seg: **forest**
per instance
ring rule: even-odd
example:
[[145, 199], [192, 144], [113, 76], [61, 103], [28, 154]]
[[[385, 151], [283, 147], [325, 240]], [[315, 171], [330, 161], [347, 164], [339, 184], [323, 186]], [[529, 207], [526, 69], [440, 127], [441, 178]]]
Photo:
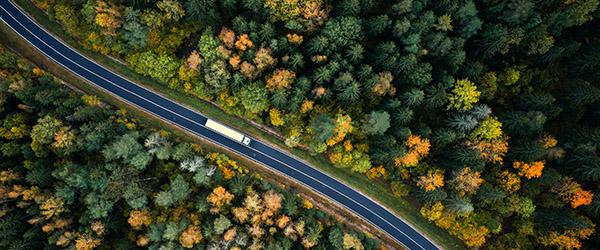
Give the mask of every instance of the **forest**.
[[353, 171], [385, 184], [396, 197], [417, 197], [422, 216], [461, 240], [469, 247], [486, 247], [491, 249], [592, 248], [600, 245], [596, 225], [600, 220], [600, 201], [595, 196], [600, 190], [600, 30], [599, 0], [335, 0], [134, 0], [32, 0], [87, 49], [119, 59], [133, 70], [185, 95], [215, 103], [229, 114], [251, 120], [270, 127], [282, 135], [287, 146], [305, 149], [326, 159], [342, 171]]
[[349, 230], [334, 218], [317, 209], [313, 203], [294, 192], [269, 181], [221, 153], [207, 151], [197, 144], [182, 141], [168, 132], [147, 127], [129, 116], [124, 109], [115, 109], [94, 96], [80, 94], [60, 84], [56, 78], [1, 47], [0, 49], [0, 249], [136, 249], [141, 246], [150, 249], [295, 249], [300, 248], [323, 249], [379, 249], [379, 243], [371, 236]]

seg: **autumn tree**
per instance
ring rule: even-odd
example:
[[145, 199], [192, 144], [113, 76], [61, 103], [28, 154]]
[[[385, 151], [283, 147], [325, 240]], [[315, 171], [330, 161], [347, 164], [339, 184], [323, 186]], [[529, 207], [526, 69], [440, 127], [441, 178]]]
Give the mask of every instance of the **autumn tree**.
[[224, 188], [220, 186], [214, 188], [211, 194], [207, 196], [206, 200], [212, 205], [211, 211], [216, 213], [217, 212], [224, 206], [230, 204], [234, 197], [234, 196], [230, 193]]
[[102, 30], [103, 34], [107, 36], [116, 36], [117, 34], [116, 32], [118, 28], [120, 28], [122, 24], [121, 19], [121, 13], [118, 8], [118, 7], [106, 2], [101, 0], [97, 0], [95, 9], [96, 13], [95, 22]]
[[553, 185], [551, 190], [555, 193], [560, 196], [563, 201], [570, 204], [572, 208], [576, 208], [583, 205], [589, 205], [592, 201], [594, 194], [590, 191], [584, 190], [579, 183], [578, 183], [571, 177], [563, 177]]
[[455, 109], [461, 111], [465, 111], [471, 109], [476, 102], [478, 102], [480, 95], [480, 93], [474, 83], [466, 79], [465, 79], [455, 81], [454, 87], [448, 97], [449, 102], [448, 109]]
[[289, 88], [292, 84], [296, 77], [296, 76], [295, 72], [284, 69], [278, 69], [273, 72], [273, 74], [267, 80], [266, 85], [269, 90], [274, 90], [278, 89]]
[[443, 171], [439, 170], [429, 170], [426, 175], [420, 176], [417, 181], [417, 186], [423, 189], [427, 192], [430, 192], [440, 187], [443, 187], [445, 183], [444, 180], [444, 175]]
[[538, 161], [527, 163], [518, 161], [514, 161], [516, 162], [513, 162], [513, 168], [519, 170], [519, 176], [523, 176], [527, 178], [527, 179], [538, 178], [542, 175], [542, 171], [544, 168], [544, 162]]
[[457, 192], [461, 196], [467, 195], [471, 195], [475, 193], [479, 187], [484, 181], [479, 172], [473, 171], [469, 167], [465, 167], [458, 171], [453, 174], [453, 178], [448, 181], [449, 186]]

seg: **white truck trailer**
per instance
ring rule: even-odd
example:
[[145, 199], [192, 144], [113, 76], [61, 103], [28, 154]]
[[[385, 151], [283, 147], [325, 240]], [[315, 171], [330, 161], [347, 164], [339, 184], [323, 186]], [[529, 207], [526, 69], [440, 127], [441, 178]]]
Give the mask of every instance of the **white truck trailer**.
[[250, 145], [251, 139], [247, 137], [243, 134], [235, 130], [221, 124], [210, 119], [207, 119], [205, 126], [217, 132], [230, 138], [246, 145]]

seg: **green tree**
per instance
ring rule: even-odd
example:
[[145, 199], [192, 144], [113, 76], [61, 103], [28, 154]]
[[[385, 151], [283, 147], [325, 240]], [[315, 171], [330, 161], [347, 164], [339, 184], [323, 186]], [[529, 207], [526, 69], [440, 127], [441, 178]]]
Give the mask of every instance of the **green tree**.
[[143, 75], [150, 76], [158, 80], [163, 83], [167, 83], [174, 77], [179, 65], [176, 59], [171, 56], [165, 55], [159, 55], [150, 50], [145, 52], [132, 54], [128, 57], [127, 61], [133, 68], [137, 72]]
[[343, 237], [344, 239], [343, 231], [337, 226], [333, 226], [328, 235], [329, 242], [330, 242], [332, 246], [336, 249], [342, 249], [343, 243]]
[[125, 8], [123, 12], [123, 16], [124, 22], [123, 26], [121, 30], [121, 37], [124, 41], [129, 46], [137, 49], [146, 47], [148, 40], [148, 29], [140, 23], [139, 16], [139, 11], [132, 8]]
[[320, 113], [311, 120], [310, 125], [311, 130], [312, 128], [313, 137], [316, 142], [323, 143], [327, 140], [333, 136], [335, 129], [335, 120], [328, 115], [324, 113]]
[[268, 91], [262, 86], [258, 83], [253, 83], [255, 84], [250, 84], [245, 86], [239, 91], [238, 96], [244, 109], [254, 115], [258, 115], [267, 110], [269, 106]]
[[322, 33], [334, 46], [341, 47], [348, 45], [352, 41], [357, 39], [363, 36], [362, 32], [362, 27], [360, 19], [354, 17], [344, 16], [333, 18], [326, 23], [324, 29], [323, 27]]
[[202, 21], [212, 23], [219, 19], [219, 11], [217, 7], [217, 0], [185, 0], [184, 5], [186, 14], [186, 18], [195, 21]]
[[390, 115], [385, 111], [373, 111], [369, 114], [365, 115], [365, 119], [363, 123], [363, 129], [367, 134], [372, 135], [380, 135], [386, 132], [390, 125]]
[[231, 224], [230, 220], [226, 217], [222, 215], [221, 215], [213, 222], [214, 226], [214, 231], [215, 235], [220, 235], [224, 233], [231, 225]]

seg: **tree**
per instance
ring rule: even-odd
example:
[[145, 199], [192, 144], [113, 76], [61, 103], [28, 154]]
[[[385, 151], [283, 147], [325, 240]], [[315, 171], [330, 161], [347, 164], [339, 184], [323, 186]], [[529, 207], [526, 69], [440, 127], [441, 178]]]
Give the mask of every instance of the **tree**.
[[346, 233], [343, 237], [343, 249], [348, 249], [363, 250], [364, 248], [361, 242], [355, 235]]
[[538, 111], [530, 111], [526, 112], [520, 111], [514, 111], [512, 112], [503, 114], [499, 117], [504, 127], [508, 133], [516, 135], [531, 135], [538, 132], [542, 131], [544, 125], [546, 121], [546, 116], [542, 113]]
[[120, 28], [122, 24], [121, 19], [121, 14], [117, 6], [112, 6], [112, 4], [106, 2], [101, 0], [97, 0], [96, 3], [96, 13], [95, 22], [102, 30], [102, 31], [105, 36], [116, 36], [116, 32], [118, 28]]
[[481, 35], [481, 39], [477, 42], [478, 46], [477, 51], [485, 58], [489, 58], [493, 56], [497, 53], [506, 53], [510, 49], [511, 43], [515, 42], [511, 40], [511, 35], [509, 31], [503, 26], [499, 24], [493, 24], [486, 27]]
[[350, 116], [339, 113], [336, 116], [335, 123], [335, 127], [334, 131], [333, 136], [328, 139], [327, 139], [326, 143], [328, 146], [332, 146], [338, 143], [339, 142], [343, 141], [346, 135], [352, 132], [353, 128], [352, 124], [352, 120]]
[[339, 47], [343, 47], [347, 45], [352, 41], [357, 39], [363, 36], [362, 31], [361, 20], [355, 17], [344, 16], [333, 18], [326, 23], [324, 29], [323, 27], [322, 33], [334, 46]]
[[477, 141], [484, 140], [492, 140], [500, 138], [503, 134], [502, 129], [502, 123], [495, 117], [488, 116], [480, 122], [477, 128], [470, 134], [470, 138]]
[[273, 90], [286, 88], [290, 88], [296, 77], [296, 76], [295, 72], [284, 69], [278, 69], [273, 72], [273, 74], [267, 80], [266, 85], [269, 90]]
[[224, 206], [229, 204], [233, 199], [235, 197], [224, 188], [220, 186], [219, 186], [215, 188], [214, 188], [212, 192], [208, 197], [207, 195], [207, 201], [214, 207], [210, 210], [212, 211], [218, 211]]
[[518, 161], [514, 161], [516, 162], [513, 162], [513, 168], [519, 170], [519, 176], [523, 176], [527, 178], [527, 179], [538, 178], [542, 175], [542, 171], [544, 168], [544, 162], [538, 161], [527, 163]]
[[231, 223], [228, 218], [222, 215], [221, 215], [213, 222], [214, 226], [215, 232], [216, 235], [220, 235], [224, 233], [231, 225]]
[[363, 125], [363, 131], [370, 135], [380, 135], [384, 133], [390, 126], [390, 115], [385, 111], [372, 111], [369, 115], [365, 115], [365, 119]]
[[410, 190], [410, 186], [409, 186], [403, 182], [397, 181], [395, 181], [391, 183], [391, 190], [393, 195], [400, 198], [401, 197], [403, 197], [409, 194]]
[[217, 0], [186, 0], [184, 3], [186, 18], [195, 21], [203, 21], [209, 23], [213, 23], [219, 19], [219, 11], [217, 7]]
[[486, 162], [497, 163], [502, 163], [506, 154], [509, 149], [507, 140], [509, 139], [505, 137], [500, 139], [490, 140], [482, 140], [470, 146], [470, 148], [476, 150], [479, 154]]
[[111, 161], [119, 159], [126, 163], [130, 164], [140, 170], [145, 168], [149, 164], [153, 157], [147, 152], [145, 152], [143, 147], [137, 140], [139, 136], [138, 132], [133, 132], [121, 136], [116, 139], [112, 144], [106, 146], [102, 152], [107, 161]]
[[[207, 28], [202, 33], [198, 42], [198, 51], [201, 57], [208, 62], [212, 64], [217, 58], [217, 49], [221, 44], [217, 38], [211, 33], [213, 32], [211, 28]], [[201, 1], [199, 0], [190, 0], [193, 1]], [[211, 0], [206, 0], [209, 1]]]
[[63, 125], [62, 121], [59, 120], [49, 115], [47, 115], [42, 118], [37, 120], [37, 124], [32, 127], [31, 133], [32, 143], [47, 144], [52, 143], [54, 136], [60, 129]]
[[191, 248], [202, 240], [203, 236], [202, 238], [201, 230], [199, 226], [189, 225], [181, 234], [179, 238], [179, 241], [181, 245], [185, 248]]
[[473, 205], [470, 202], [466, 197], [451, 196], [450, 198], [446, 199], [445, 204], [446, 209], [450, 211], [459, 215], [464, 216], [472, 212], [474, 209]]
[[176, 59], [171, 56], [165, 55], [159, 55], [150, 50], [145, 52], [140, 53], [132, 54], [127, 58], [127, 61], [134, 69], [137, 72], [144, 75], [153, 77], [163, 83], [168, 83], [174, 77], [179, 65]]
[[269, 106], [269, 102], [268, 95], [266, 89], [262, 87], [259, 84], [256, 83], [244, 86], [239, 92], [238, 95], [241, 101], [241, 103], [245, 110], [249, 112], [254, 115], [258, 115], [267, 110]]
[[430, 192], [444, 185], [444, 175], [442, 171], [440, 170], [429, 170], [426, 175], [420, 176], [417, 181], [417, 186], [421, 187], [423, 189], [427, 192]]
[[360, 83], [353, 78], [352, 74], [348, 72], [344, 72], [339, 75], [339, 77], [334, 80], [334, 85], [336, 90], [338, 91], [337, 98], [339, 101], [345, 104], [350, 104], [358, 100], [360, 96], [361, 87]]
[[449, 186], [456, 191], [459, 196], [471, 195], [475, 193], [479, 187], [485, 181], [480, 176], [480, 172], [472, 171], [470, 167], [465, 167], [460, 170], [455, 172], [453, 178], [448, 181]]
[[510, 194], [511, 193], [513, 193], [517, 191], [521, 188], [521, 183], [520, 179], [517, 175], [506, 170], [504, 170], [498, 174], [500, 187], [506, 192]]
[[139, 16], [139, 11], [129, 7], [124, 9], [123, 14], [123, 18], [124, 22], [121, 31], [121, 38], [130, 46], [134, 48], [143, 48], [147, 46], [148, 40], [148, 29], [140, 23]]
[[552, 186], [551, 190], [555, 193], [560, 196], [563, 201], [570, 204], [572, 208], [576, 208], [583, 205], [587, 205], [591, 204], [594, 194], [591, 192], [583, 189], [580, 184], [575, 181], [570, 177], [563, 177]]
[[393, 75], [389, 72], [382, 72], [378, 74], [378, 81], [373, 85], [372, 92], [379, 96], [383, 96], [387, 94], [391, 96], [395, 95], [396, 91], [396, 88], [391, 84], [393, 79]]
[[63, 24], [68, 32], [75, 35], [78, 35], [82, 33], [80, 29], [80, 21], [79, 23], [80, 16], [77, 15], [77, 11], [75, 11], [73, 7], [67, 4], [59, 3], [54, 6], [54, 12], [55, 18]]
[[171, 199], [175, 202], [181, 202], [187, 199], [191, 192], [191, 187], [190, 189], [189, 185], [182, 175], [178, 175], [172, 180], [171, 181], [169, 191], [170, 194], [172, 198]]
[[141, 229], [143, 225], [144, 226], [150, 226], [152, 222], [152, 218], [148, 211], [144, 210], [133, 210], [129, 212], [129, 216], [127, 221], [132, 228], [135, 229]]
[[170, 20], [177, 21], [182, 17], [186, 14], [185, 13], [182, 5], [179, 1], [171, 0], [163, 0], [156, 3], [156, 7], [163, 12], [163, 16], [166, 20]]
[[186, 158], [187, 159], [181, 161], [180, 166], [180, 168], [188, 171], [193, 173], [197, 171], [200, 168], [202, 168], [206, 166], [206, 162], [204, 158], [200, 156], [194, 156], [196, 157], [192, 157]]
[[270, 121], [273, 126], [281, 126], [285, 124], [285, 120], [282, 118], [282, 114], [281, 113], [278, 109], [272, 108], [271, 108], [269, 112]]
[[310, 123], [310, 127], [312, 130], [313, 137], [316, 142], [323, 143], [334, 135], [335, 127], [335, 120], [326, 114], [324, 113], [319, 113], [312, 119]]
[[474, 83], [473, 83], [466, 79], [461, 80], [457, 80], [454, 85], [454, 88], [448, 96], [449, 104], [447, 109], [455, 109], [461, 111], [466, 111], [471, 109], [476, 102], [478, 102], [480, 95], [480, 93]]
[[[289, 1], [269, 0], [264, 1], [264, 6], [269, 12], [271, 20], [280, 21], [287, 22], [285, 21], [293, 20], [299, 17], [305, 7], [304, 6], [310, 1], [303, 1], [295, 0]], [[315, 2], [320, 2], [319, 0]]]
[[343, 231], [337, 226], [333, 226], [328, 235], [328, 239], [332, 246], [336, 248], [337, 249], [342, 249], [344, 237]]
[[274, 214], [274, 213], [278, 212], [281, 207], [282, 197], [281, 195], [273, 190], [269, 190], [268, 192], [264, 193], [263, 193], [262, 197], [265, 205], [265, 209], [269, 211]]

